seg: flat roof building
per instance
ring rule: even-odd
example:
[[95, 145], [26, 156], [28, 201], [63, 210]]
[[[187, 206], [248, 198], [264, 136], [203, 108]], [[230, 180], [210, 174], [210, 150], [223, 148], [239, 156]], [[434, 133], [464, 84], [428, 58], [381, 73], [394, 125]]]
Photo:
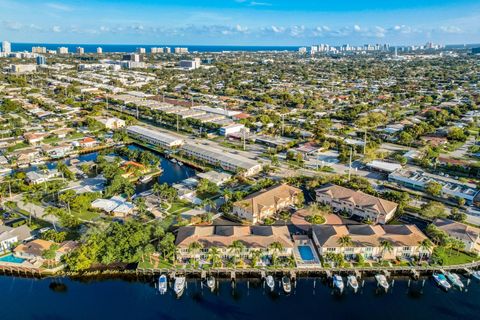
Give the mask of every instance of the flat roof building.
[[260, 172], [263, 166], [256, 161], [247, 158], [238, 154], [233, 154], [218, 148], [213, 147], [201, 144], [186, 143], [181, 147], [181, 151], [186, 155], [214, 166], [220, 167], [227, 171], [234, 172], [243, 171], [244, 176], [249, 176], [254, 175]]
[[467, 204], [472, 204], [479, 191], [472, 185], [461, 183], [460, 181], [445, 177], [430, 174], [422, 171], [402, 170], [398, 170], [388, 175], [388, 180], [410, 188], [423, 191], [430, 182], [436, 182], [442, 184], [442, 193], [444, 196], [459, 197], [465, 199]]
[[175, 136], [158, 131], [139, 126], [131, 126], [127, 128], [127, 133], [132, 137], [140, 140], [140, 141], [149, 143], [153, 145], [158, 146], [165, 149], [169, 149], [180, 146], [184, 143], [184, 140]]

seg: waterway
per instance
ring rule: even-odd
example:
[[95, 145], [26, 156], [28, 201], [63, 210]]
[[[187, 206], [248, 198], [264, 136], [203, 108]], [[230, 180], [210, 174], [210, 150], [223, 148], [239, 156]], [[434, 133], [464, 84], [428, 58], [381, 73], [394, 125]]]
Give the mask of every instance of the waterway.
[[422, 281], [412, 282], [409, 288], [407, 280], [396, 279], [394, 286], [386, 293], [378, 289], [373, 279], [367, 279], [363, 288], [356, 293], [347, 289], [341, 296], [320, 279], [299, 279], [291, 294], [286, 295], [277, 287], [272, 293], [265, 289], [260, 280], [239, 280], [234, 290], [228, 280], [220, 282], [217, 292], [211, 292], [197, 280], [189, 281], [183, 296], [177, 299], [170, 288], [166, 295], [159, 295], [153, 277], [147, 281], [105, 280], [82, 282], [65, 278], [40, 280], [0, 276], [0, 320], [37, 319], [41, 320], [80, 319], [220, 319], [224, 320], [257, 319], [360, 319], [402, 319], [480, 319], [480, 283], [472, 281], [464, 292], [453, 290], [445, 292], [436, 287], [432, 280], [427, 278], [422, 288]]
[[[196, 175], [195, 170], [187, 165], [180, 165], [171, 161], [156, 151], [148, 150], [157, 156], [160, 160], [160, 166], [163, 170], [162, 174], [153, 179], [147, 183], [141, 184], [137, 184], [136, 191], [139, 193], [150, 189], [155, 182], [161, 183], [166, 183], [170, 185]], [[98, 152], [91, 152], [93, 153], [82, 154], [75, 158], [81, 162], [94, 161], [96, 160], [100, 153]], [[50, 170], [57, 166], [58, 161], [63, 161], [69, 165], [71, 158], [66, 158], [68, 159], [50, 161], [45, 164]], [[147, 149], [137, 145], [132, 144], [127, 147], [133, 150], [147, 150]], [[24, 169], [19, 169], [25, 171], [37, 170], [38, 166], [34, 165]], [[103, 154], [110, 156], [118, 156], [115, 152], [110, 153], [103, 151]]]

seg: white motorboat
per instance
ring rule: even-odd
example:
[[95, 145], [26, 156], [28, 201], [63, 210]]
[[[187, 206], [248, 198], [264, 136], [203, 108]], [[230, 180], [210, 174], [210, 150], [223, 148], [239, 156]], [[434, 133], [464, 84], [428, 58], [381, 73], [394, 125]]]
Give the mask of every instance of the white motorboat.
[[183, 276], [177, 276], [179, 277], [175, 277], [174, 287], [174, 291], [178, 299], [183, 293], [185, 288], [186, 281], [186, 278]]
[[160, 294], [164, 295], [167, 291], [168, 285], [168, 283], [166, 275], [162, 275], [159, 278], [158, 283], [158, 287]]
[[480, 271], [474, 271], [472, 274], [472, 275], [475, 279], [480, 280]]
[[349, 275], [347, 278], [347, 285], [348, 285], [356, 292], [358, 290], [359, 286], [359, 284], [355, 275]]
[[138, 182], [142, 183], [146, 183], [152, 180], [152, 176], [144, 176], [138, 180], [140, 181]]
[[284, 276], [283, 278], [282, 276], [282, 286], [285, 293], [290, 293], [291, 291], [291, 281], [289, 277], [288, 276]]
[[215, 288], [215, 284], [216, 282], [214, 277], [213, 276], [209, 276], [206, 281], [207, 285], [207, 286], [210, 290], [214, 290]]
[[375, 275], [375, 277], [376, 280], [378, 285], [385, 289], [386, 292], [389, 288], [389, 284], [385, 276], [386, 275], [379, 274]]
[[451, 287], [450, 283], [447, 281], [446, 277], [442, 274], [433, 274], [433, 277], [435, 281], [437, 284], [438, 285], [445, 290], [449, 290]]
[[182, 162], [178, 161], [177, 163], [179, 166], [183, 166], [184, 164]]
[[343, 291], [344, 287], [344, 283], [342, 277], [339, 275], [334, 275], [333, 278], [333, 286], [339, 290], [341, 292]]
[[177, 161], [174, 157], [173, 159], [172, 157], [171, 162], [176, 163], [177, 163]]
[[268, 287], [273, 291], [275, 286], [275, 282], [273, 276], [269, 275], [266, 278], [266, 283], [267, 287]]
[[450, 272], [446, 272], [445, 275], [447, 278], [452, 284], [453, 285], [459, 288], [459, 289], [463, 289], [464, 287], [464, 285], [460, 278], [458, 274]]

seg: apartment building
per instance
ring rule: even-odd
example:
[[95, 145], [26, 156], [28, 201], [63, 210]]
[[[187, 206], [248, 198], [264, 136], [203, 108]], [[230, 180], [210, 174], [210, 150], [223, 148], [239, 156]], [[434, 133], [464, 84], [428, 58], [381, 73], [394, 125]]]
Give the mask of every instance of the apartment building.
[[[325, 255], [329, 253], [342, 254], [347, 259], [354, 259], [357, 255], [361, 255], [366, 259], [387, 259], [419, 257], [429, 256], [432, 249], [426, 250], [420, 245], [427, 237], [414, 225], [362, 225], [316, 225], [312, 227], [312, 237], [320, 255]], [[343, 245], [341, 239], [347, 237], [350, 241], [350, 245]], [[391, 250], [386, 249], [382, 244], [388, 241], [391, 245]]]
[[233, 204], [233, 214], [242, 219], [245, 219], [253, 223], [257, 223], [291, 206], [294, 206], [298, 204], [300, 194], [302, 194], [302, 190], [282, 183], [281, 185], [273, 186], [265, 190], [249, 195], [245, 199], [238, 201]]
[[316, 200], [320, 203], [329, 205], [336, 211], [343, 211], [351, 215], [355, 215], [379, 224], [384, 224], [393, 218], [398, 206], [396, 203], [366, 194], [360, 191], [356, 191], [333, 184], [327, 184], [316, 190]]
[[219, 167], [227, 171], [234, 172], [241, 172], [245, 176], [249, 176], [254, 175], [260, 172], [263, 166], [256, 161], [247, 158], [238, 154], [233, 154], [218, 148], [198, 143], [199, 144], [190, 143], [186, 143], [180, 147], [180, 152], [186, 156], [214, 166]]
[[165, 149], [169, 149], [181, 146], [184, 142], [184, 140], [175, 136], [154, 130], [139, 126], [131, 126], [127, 128], [127, 132], [130, 136], [143, 142], [146, 142], [151, 144]]
[[[253, 250], [261, 250], [266, 255], [274, 254], [270, 247], [273, 243], [280, 243], [283, 249], [278, 252], [276, 252], [277, 256], [290, 256], [293, 252], [294, 246], [287, 226], [188, 226], [179, 228], [176, 243], [179, 253], [178, 260], [183, 260], [195, 257], [197, 258], [206, 259], [210, 248], [218, 248], [221, 258], [229, 258], [237, 254], [229, 248], [236, 241], [240, 241], [245, 247], [243, 251], [238, 254], [240, 257], [249, 258]], [[202, 249], [197, 253], [191, 252], [188, 247], [195, 242], [201, 243]]]

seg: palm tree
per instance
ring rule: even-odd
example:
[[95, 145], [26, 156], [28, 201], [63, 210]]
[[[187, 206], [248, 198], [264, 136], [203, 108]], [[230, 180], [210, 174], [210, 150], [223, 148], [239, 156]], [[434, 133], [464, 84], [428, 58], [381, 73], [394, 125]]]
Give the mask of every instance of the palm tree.
[[430, 251], [433, 246], [433, 243], [428, 239], [424, 239], [424, 240], [419, 242], [419, 246], [421, 253], [420, 251], [421, 256], [420, 257], [420, 262], [424, 257], [428, 256]]
[[211, 262], [212, 263], [212, 267], [216, 267], [221, 264], [220, 252], [218, 248], [216, 247], [211, 247], [208, 252], [208, 255], [207, 260]]
[[214, 211], [216, 208], [216, 204], [212, 199], [208, 198], [209, 199], [204, 199], [202, 202], [202, 207], [204, 208], [208, 208], [207, 212], [208, 211]]
[[392, 252], [393, 250], [393, 246], [391, 242], [387, 240], [382, 240], [380, 243], [381, 250], [382, 254], [382, 259], [385, 253], [386, 252]]
[[238, 240], [234, 240], [230, 246], [228, 247], [231, 252], [235, 254], [233, 255], [240, 255], [243, 251], [245, 249], [245, 245], [240, 241]]
[[251, 253], [251, 261], [252, 267], [256, 267], [262, 255], [262, 251], [260, 250], [253, 250]]
[[274, 242], [269, 245], [269, 249], [274, 253], [279, 253], [283, 251], [284, 250], [284, 246], [279, 242]]
[[343, 235], [345, 236], [341, 236], [337, 241], [337, 243], [340, 247], [344, 248], [347, 247], [351, 247], [353, 244], [353, 242], [350, 236], [348, 235]]
[[193, 255], [193, 258], [196, 262], [197, 255], [203, 247], [203, 245], [199, 242], [192, 242], [188, 247], [188, 251]]

